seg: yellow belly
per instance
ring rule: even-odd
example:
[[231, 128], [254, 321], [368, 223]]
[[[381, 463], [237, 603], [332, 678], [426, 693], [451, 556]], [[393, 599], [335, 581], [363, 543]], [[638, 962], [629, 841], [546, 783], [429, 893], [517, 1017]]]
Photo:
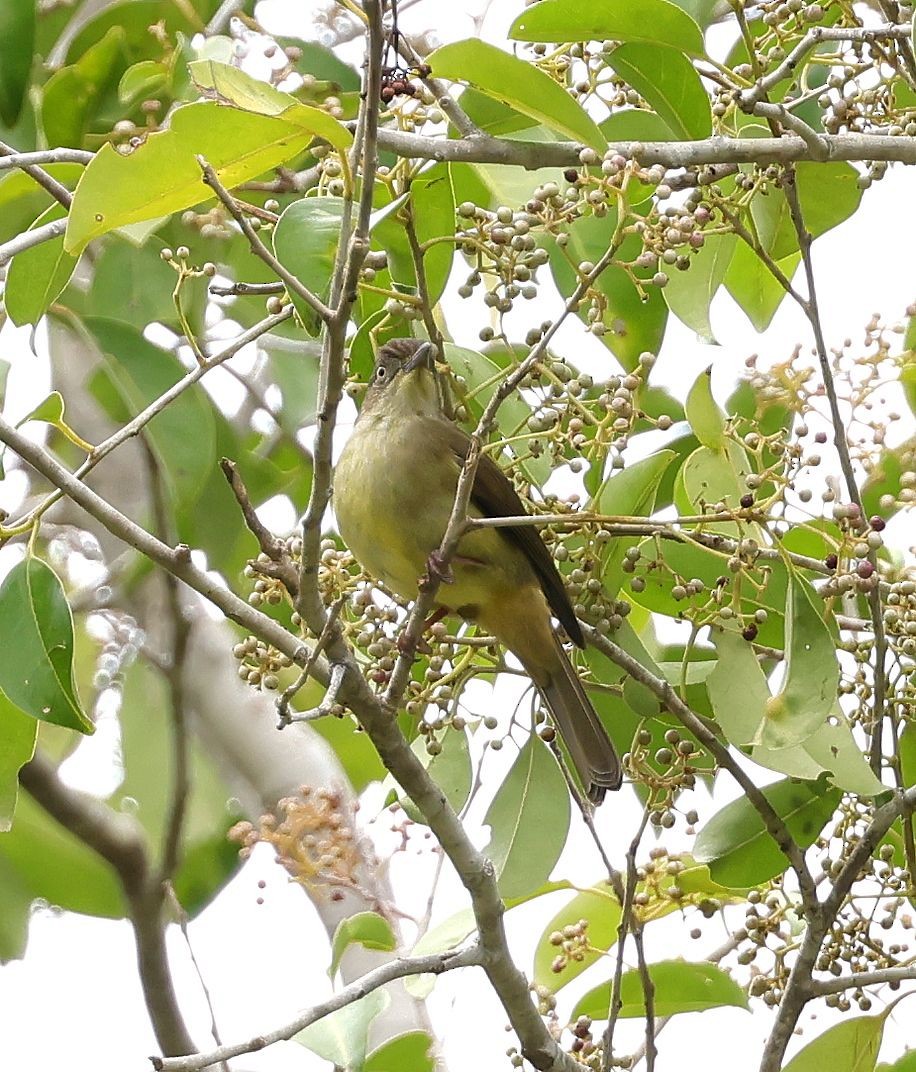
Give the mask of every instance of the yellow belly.
[[[419, 579], [426, 573], [429, 555], [439, 547], [451, 512], [460, 470], [454, 454], [446, 447], [442, 453], [435, 450], [435, 444], [420, 442], [419, 430], [427, 431], [427, 425], [402, 418], [395, 422], [373, 417], [359, 421], [339, 460], [334, 476], [334, 508], [340, 534], [364, 568], [408, 600], [416, 597]], [[450, 610], [479, 607], [534, 581], [531, 569], [523, 554], [493, 528], [466, 534], [451, 565], [454, 582], [440, 586], [436, 601]]]

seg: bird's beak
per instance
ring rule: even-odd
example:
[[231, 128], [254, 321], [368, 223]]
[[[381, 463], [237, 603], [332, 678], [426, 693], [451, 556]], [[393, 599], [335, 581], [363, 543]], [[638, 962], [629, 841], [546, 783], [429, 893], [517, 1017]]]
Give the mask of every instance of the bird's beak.
[[404, 366], [404, 372], [408, 373], [420, 368], [425, 368], [432, 371], [435, 351], [434, 346], [428, 342], [424, 342], [417, 349]]

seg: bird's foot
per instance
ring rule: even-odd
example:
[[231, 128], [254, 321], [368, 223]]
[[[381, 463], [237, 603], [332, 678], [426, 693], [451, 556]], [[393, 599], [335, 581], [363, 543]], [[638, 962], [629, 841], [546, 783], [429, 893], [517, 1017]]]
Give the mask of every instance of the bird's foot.
[[450, 584], [454, 583], [454, 576], [451, 567], [438, 550], [430, 553], [427, 560], [427, 578], [430, 580], [437, 580], [439, 583]]

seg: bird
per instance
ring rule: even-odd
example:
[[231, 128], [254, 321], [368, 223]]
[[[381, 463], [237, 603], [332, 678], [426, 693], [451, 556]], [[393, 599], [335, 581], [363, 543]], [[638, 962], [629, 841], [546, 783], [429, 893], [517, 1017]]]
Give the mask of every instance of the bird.
[[[401, 337], [381, 346], [358, 418], [337, 462], [333, 477], [333, 505], [339, 533], [365, 571], [408, 600], [417, 598], [420, 582], [435, 561], [455, 500], [458, 481], [473, 441], [444, 414], [440, 401], [432, 343]], [[622, 771], [618, 755], [573, 666], [550, 619], [553, 614], [575, 646], [585, 647], [584, 637], [555, 562], [535, 526], [477, 527], [463, 534], [435, 595], [438, 612], [456, 614], [494, 636], [517, 657], [541, 695], [590, 802], [597, 805], [622, 783]], [[479, 457], [469, 504], [470, 517], [519, 517], [527, 512], [512, 483], [494, 459], [484, 452]]]

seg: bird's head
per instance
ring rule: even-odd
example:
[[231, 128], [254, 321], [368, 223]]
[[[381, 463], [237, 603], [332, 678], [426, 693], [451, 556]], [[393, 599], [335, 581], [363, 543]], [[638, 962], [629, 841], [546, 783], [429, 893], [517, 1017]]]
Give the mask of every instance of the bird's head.
[[363, 413], [382, 415], [412, 414], [437, 415], [441, 413], [434, 367], [435, 348], [430, 342], [403, 338], [389, 341], [381, 348], [371, 376], [363, 406]]

